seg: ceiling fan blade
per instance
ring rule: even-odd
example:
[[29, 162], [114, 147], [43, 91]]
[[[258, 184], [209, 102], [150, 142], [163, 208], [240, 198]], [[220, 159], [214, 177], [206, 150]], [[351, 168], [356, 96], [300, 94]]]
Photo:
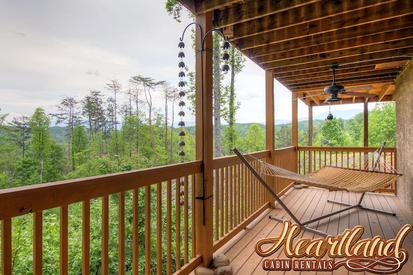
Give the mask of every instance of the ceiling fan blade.
[[322, 93], [318, 94], [308, 94], [302, 97], [297, 97], [303, 100], [304, 99], [305, 99], [318, 96], [323, 95], [325, 95], [325, 93]]
[[366, 93], [353, 91], [352, 90], [350, 91], [346, 91], [342, 93], [342, 94], [354, 96], [358, 96], [372, 98], [378, 97], [376, 96], [378, 95]]

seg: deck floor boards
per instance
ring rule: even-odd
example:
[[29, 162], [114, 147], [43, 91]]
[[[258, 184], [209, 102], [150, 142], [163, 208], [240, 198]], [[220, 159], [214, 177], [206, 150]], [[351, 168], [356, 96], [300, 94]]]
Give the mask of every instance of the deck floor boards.
[[[362, 210], [354, 209], [312, 224], [313, 228], [333, 234], [341, 233], [345, 229], [359, 224], [365, 227], [364, 237], [372, 237], [376, 235], [381, 235], [388, 239], [393, 237], [405, 223], [413, 223], [413, 213], [402, 205], [397, 196], [367, 193], [363, 202], [365, 206], [387, 211], [397, 212], [397, 217], [390, 216], [378, 213]], [[256, 242], [265, 237], [278, 235], [281, 230], [281, 223], [268, 219], [268, 214], [281, 218], [289, 219], [285, 211], [277, 206], [273, 209], [252, 227], [247, 229], [245, 233], [235, 242], [231, 246], [223, 247], [223, 252], [230, 258], [234, 273], [239, 275], [284, 274], [280, 272], [267, 272], [262, 269], [262, 258], [256, 254], [254, 250]], [[359, 194], [343, 192], [331, 192], [317, 188], [307, 188], [303, 189], [292, 189], [284, 195], [282, 199], [295, 215], [303, 221], [344, 208], [344, 206], [327, 202], [328, 199], [354, 204], [358, 202]], [[399, 274], [413, 274], [413, 233], [410, 233], [404, 244], [410, 255], [408, 262]], [[316, 275], [332, 274], [330, 272], [306, 272], [288, 271], [283, 273], [288, 275]], [[332, 272], [336, 274], [343, 274], [358, 275], [371, 273], [363, 273], [349, 272], [344, 268]], [[304, 230], [299, 237], [312, 239], [319, 237], [312, 233]], [[283, 251], [278, 251], [270, 258], [285, 258]]]

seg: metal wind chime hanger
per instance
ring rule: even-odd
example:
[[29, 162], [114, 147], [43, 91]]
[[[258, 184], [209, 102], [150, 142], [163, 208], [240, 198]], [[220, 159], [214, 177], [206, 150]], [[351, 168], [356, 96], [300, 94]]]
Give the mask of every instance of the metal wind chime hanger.
[[[228, 65], [230, 56], [228, 52], [230, 45], [225, 36], [220, 29], [215, 29], [215, 28], [208, 30], [205, 34], [202, 26], [196, 22], [192, 22], [186, 26], [180, 38], [178, 45], [179, 51], [178, 55], [179, 61], [178, 65], [179, 69], [178, 77], [180, 78], [178, 83], [180, 100], [179, 104], [180, 110], [178, 114], [180, 118], [180, 122], [178, 124], [180, 128], [179, 134], [180, 138], [179, 145], [179, 156], [182, 163], [185, 159], [185, 135], [186, 137], [184, 119], [185, 115], [184, 108], [186, 105], [185, 101], [186, 91], [186, 76], [185, 72], [187, 69], [184, 61], [185, 55], [184, 50], [185, 46], [184, 39], [185, 33], [188, 28], [193, 25], [197, 26], [199, 28], [201, 39], [201, 45], [195, 45], [196, 53], [200, 53], [202, 55], [205, 51], [210, 50], [205, 48], [205, 43], [206, 37], [214, 32], [219, 34], [224, 40], [222, 46], [223, 52], [222, 60], [225, 62], [222, 66], [222, 72], [227, 73], [231, 67]], [[203, 177], [202, 184], [202, 195], [195, 198], [203, 201], [203, 223], [205, 226], [205, 201], [212, 196], [206, 197], [205, 190], [205, 180]], [[204, 89], [204, 83], [203, 58], [201, 58], [201, 95], [201, 101], [203, 101]], [[204, 138], [202, 138], [202, 155], [204, 158]], [[201, 115], [204, 116], [203, 102], [201, 102]], [[204, 134], [204, 130], [202, 127], [202, 137]]]
[[333, 121], [334, 117], [331, 112], [331, 105], [329, 105], [329, 114], [328, 114], [326, 119], [331, 121], [332, 119]]

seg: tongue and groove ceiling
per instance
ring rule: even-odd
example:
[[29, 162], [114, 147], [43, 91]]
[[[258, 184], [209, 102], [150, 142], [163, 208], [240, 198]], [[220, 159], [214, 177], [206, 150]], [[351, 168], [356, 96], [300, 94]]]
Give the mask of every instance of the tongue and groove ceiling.
[[413, 56], [413, 1], [409, 0], [300, 0], [179, 0], [185, 6], [195, 14], [213, 12], [214, 27], [221, 28], [232, 44], [263, 69], [272, 70], [275, 78], [308, 104], [315, 105], [328, 104], [323, 101], [330, 96], [323, 93], [323, 88], [331, 84], [332, 78], [330, 67], [332, 63], [338, 63], [340, 67], [336, 74], [337, 82], [345, 86], [347, 91], [351, 91], [351, 95], [342, 94], [340, 103], [353, 103], [357, 102], [390, 100], [395, 89], [394, 82], [402, 69]]

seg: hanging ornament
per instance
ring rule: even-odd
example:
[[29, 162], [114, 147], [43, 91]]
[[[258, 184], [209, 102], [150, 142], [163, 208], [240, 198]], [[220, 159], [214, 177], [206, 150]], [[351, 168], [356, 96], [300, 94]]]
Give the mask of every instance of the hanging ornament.
[[328, 114], [326, 119], [330, 121], [334, 119], [334, 117], [331, 112], [331, 108], [329, 105], [329, 114]]
[[184, 120], [185, 114], [184, 110], [185, 102], [185, 96], [186, 94], [184, 89], [186, 85], [185, 76], [186, 78], [185, 69], [185, 61], [184, 63], [185, 54], [183, 50], [185, 48], [185, 44], [181, 39], [177, 46], [180, 50], [178, 54], [179, 61], [178, 65], [179, 69], [179, 73], [178, 74], [179, 80], [178, 82], [180, 102], [179, 103], [180, 110], [178, 114], [180, 118], [178, 125], [180, 127], [179, 134], [180, 140], [178, 144], [179, 146], [179, 151], [178, 155], [180, 156], [180, 161], [184, 163], [185, 153], [185, 144], [184, 140], [185, 136], [185, 124]]
[[224, 63], [222, 66], [222, 70], [225, 74], [226, 73], [229, 71], [230, 67], [228, 63], [229, 63], [230, 56], [228, 52], [230, 45], [228, 41], [224, 41], [223, 46], [222, 45], [223, 52], [222, 59]]

